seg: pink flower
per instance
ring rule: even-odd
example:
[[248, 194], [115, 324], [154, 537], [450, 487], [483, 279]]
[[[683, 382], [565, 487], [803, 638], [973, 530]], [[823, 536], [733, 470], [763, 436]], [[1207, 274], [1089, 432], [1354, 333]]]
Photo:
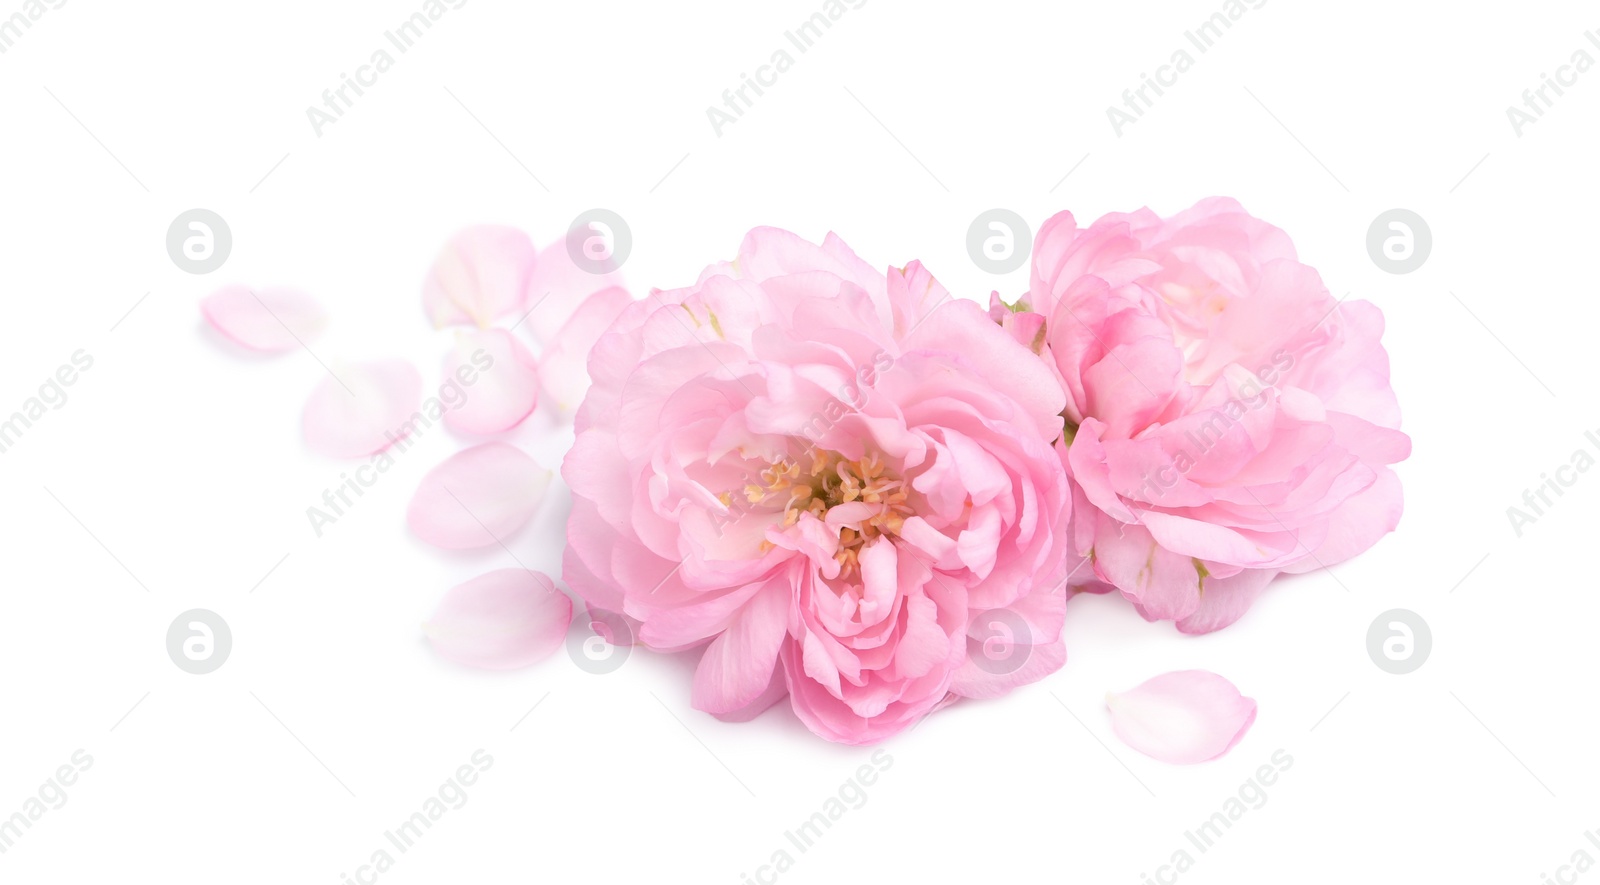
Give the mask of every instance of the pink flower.
[[622, 613], [637, 623], [641, 643], [665, 651], [704, 647], [693, 682], [693, 706], [725, 719], [746, 719], [787, 694], [798, 717], [817, 735], [847, 743], [871, 743], [903, 730], [952, 697], [995, 696], [1060, 668], [1070, 493], [1053, 442], [1061, 433], [1062, 391], [1049, 368], [966, 301], [953, 300], [919, 263], [877, 273], [831, 234], [819, 248], [779, 229], [751, 231], [734, 261], [708, 267], [691, 288], [657, 292], [626, 307], [590, 354], [591, 389], [575, 417], [577, 439], [562, 468], [574, 495], [563, 578], [593, 607]]
[[1031, 286], [1024, 307], [1045, 317], [1046, 358], [1060, 373], [1067, 400], [1063, 457], [1074, 485], [1073, 541], [1079, 554], [1092, 555], [1096, 577], [1120, 590], [1149, 619], [1173, 619], [1184, 632], [1207, 632], [1233, 623], [1276, 574], [1308, 571], [1345, 560], [1369, 547], [1397, 525], [1403, 505], [1400, 484], [1390, 466], [1409, 454], [1381, 340], [1383, 315], [1369, 302], [1335, 302], [1314, 270], [1300, 263], [1286, 233], [1250, 215], [1231, 199], [1212, 198], [1167, 220], [1147, 210], [1107, 216], [1082, 230], [1065, 211], [1046, 222], [1035, 241]]

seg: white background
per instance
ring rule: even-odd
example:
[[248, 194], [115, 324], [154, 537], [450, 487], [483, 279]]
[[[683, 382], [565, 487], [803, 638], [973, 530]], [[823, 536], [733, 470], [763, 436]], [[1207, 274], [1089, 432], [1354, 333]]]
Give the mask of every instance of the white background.
[[[1505, 512], [1600, 429], [1594, 379], [1597, 71], [1589, 72], [1518, 138], [1504, 110], [1582, 46], [1600, 18], [1579, 2], [1487, 7], [1385, 2], [1263, 5], [1250, 11], [1120, 138], [1105, 115], [1221, 3], [868, 3], [850, 11], [719, 138], [705, 114], [821, 3], [469, 3], [450, 12], [319, 138], [304, 115], [421, 3], [72, 3], [47, 12], [0, 57], [0, 414], [16, 409], [79, 348], [95, 365], [0, 461], [0, 816], [12, 814], [80, 747], [95, 764], [0, 860], [0, 882], [342, 882], [479, 747], [495, 765], [379, 882], [740, 882], [783, 848], [795, 858], [781, 882], [1038, 880], [1138, 884], [1184, 847], [1196, 858], [1178, 882], [1541, 882], [1600, 829], [1594, 733], [1597, 476], [1586, 475], [1519, 538]], [[426, 327], [418, 290], [437, 247], [457, 227], [489, 221], [523, 225], [542, 246], [582, 210], [603, 205], [628, 219], [635, 243], [624, 272], [633, 288], [682, 285], [759, 223], [819, 238], [831, 228], [880, 267], [919, 258], [960, 295], [1021, 294], [1027, 273], [989, 277], [966, 256], [967, 224], [997, 205], [1037, 223], [1063, 207], [1082, 219], [1145, 205], [1167, 214], [1218, 193], [1285, 228], [1334, 293], [1378, 303], [1414, 455], [1400, 467], [1408, 505], [1398, 532], [1352, 563], [1278, 584], [1236, 627], [1197, 639], [1142, 620], [1117, 598], [1078, 598], [1068, 608], [1066, 668], [1000, 701], [958, 704], [887, 744], [893, 767], [805, 854], [785, 841], [871, 754], [815, 739], [781, 706], [752, 724], [726, 725], [688, 708], [690, 661], [638, 651], [613, 675], [588, 675], [564, 655], [510, 675], [469, 671], [438, 660], [417, 627], [449, 585], [513, 563], [503, 550], [446, 556], [409, 538], [401, 514], [417, 478], [465, 441], [433, 432], [319, 540], [304, 513], [351, 466], [307, 454], [299, 438], [298, 409], [325, 372], [310, 353], [245, 359], [203, 327], [196, 301], [225, 282], [303, 285], [331, 309], [333, 326], [310, 346], [324, 360], [399, 355], [436, 380], [449, 335]], [[1113, 738], [1101, 698], [1160, 672], [1195, 666], [1222, 672], [1261, 704], [1254, 730], [1222, 761], [1179, 769], [1140, 757]], [[184, 674], [164, 651], [168, 622], [192, 606], [214, 609], [232, 624], [233, 656], [213, 675]], [[231, 258], [209, 277], [179, 271], [163, 248], [171, 219], [196, 205], [221, 213], [235, 237]], [[1388, 275], [1367, 256], [1365, 230], [1379, 212], [1399, 205], [1420, 213], [1433, 229], [1433, 255], [1416, 273]], [[1367, 625], [1395, 606], [1417, 611], [1433, 627], [1433, 655], [1416, 674], [1392, 677], [1367, 659]], [[1208, 853], [1184, 840], [1280, 748], [1295, 764]], [[535, 523], [508, 542], [519, 561], [557, 576], [566, 492], [558, 487]], [[571, 436], [542, 409], [515, 438], [553, 467]]]

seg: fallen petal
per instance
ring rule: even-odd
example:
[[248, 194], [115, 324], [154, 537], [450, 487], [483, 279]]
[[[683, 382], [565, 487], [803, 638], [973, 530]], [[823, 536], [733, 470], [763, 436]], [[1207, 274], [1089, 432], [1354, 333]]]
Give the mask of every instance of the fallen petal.
[[540, 377], [544, 392], [563, 413], [575, 410], [582, 401], [590, 383], [587, 367], [588, 356], [595, 344], [621, 312], [633, 299], [625, 288], [611, 287], [592, 293], [581, 303], [542, 353], [539, 365]]
[[531, 414], [537, 404], [540, 386], [537, 361], [524, 345], [504, 329], [491, 329], [460, 334], [443, 367], [445, 384], [458, 386], [463, 396], [458, 404], [448, 404], [443, 418], [445, 425], [458, 432], [481, 435], [498, 433], [516, 426]]
[[456, 663], [488, 669], [512, 669], [527, 666], [548, 656], [561, 647], [572, 616], [572, 602], [556, 588], [550, 578], [540, 573], [521, 569], [503, 569], [490, 572], [449, 589], [423, 630], [438, 655]]
[[556, 341], [562, 328], [590, 295], [604, 289], [623, 286], [620, 271], [608, 265], [593, 271], [581, 267], [573, 261], [564, 236], [540, 251], [532, 272], [528, 277], [523, 309], [526, 313], [525, 325], [536, 341], [547, 347]]
[[452, 325], [476, 325], [486, 329], [496, 318], [516, 312], [520, 308], [537, 253], [527, 234], [510, 226], [484, 225], [464, 229], [451, 238], [435, 260], [423, 289], [423, 308], [436, 329]]
[[334, 364], [307, 401], [302, 414], [303, 436], [308, 447], [321, 454], [339, 458], [355, 458], [379, 452], [408, 435], [412, 429], [411, 418], [420, 409], [422, 380], [417, 370], [405, 361], [391, 359], [351, 364]]
[[553, 474], [519, 449], [504, 442], [491, 442], [463, 450], [432, 469], [422, 480], [410, 502], [406, 518], [410, 529], [421, 539], [444, 549], [469, 549], [497, 544], [527, 523], [539, 507]]
[[1200, 669], [1165, 673], [1121, 694], [1106, 695], [1115, 734], [1128, 746], [1152, 758], [1174, 764], [1192, 764], [1221, 757], [1241, 739], [1256, 719], [1257, 707], [1255, 700], [1243, 696], [1230, 681], [1214, 673]]
[[231, 341], [250, 350], [274, 353], [293, 350], [317, 335], [326, 324], [326, 314], [317, 302], [304, 292], [286, 288], [271, 288], [256, 290], [240, 285], [230, 285], [217, 290], [200, 302], [200, 310], [210, 325]]

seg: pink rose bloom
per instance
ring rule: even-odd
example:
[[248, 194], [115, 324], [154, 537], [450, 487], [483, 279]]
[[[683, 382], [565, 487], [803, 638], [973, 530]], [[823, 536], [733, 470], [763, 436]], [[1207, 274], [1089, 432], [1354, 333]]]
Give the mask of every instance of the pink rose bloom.
[[727, 720], [746, 720], [787, 694], [797, 715], [812, 731], [831, 740], [860, 745], [894, 735], [953, 697], [991, 697], [1061, 667], [1070, 492], [1053, 442], [1061, 435], [1062, 390], [1049, 368], [966, 301], [954, 300], [919, 264], [877, 273], [831, 234], [819, 248], [779, 229], [760, 228], [747, 235], [734, 262], [711, 266], [691, 288], [655, 292], [625, 309], [589, 355], [592, 388], [575, 416], [577, 439], [561, 471], [575, 494], [563, 577], [592, 607], [625, 614], [646, 646], [667, 652], [704, 646], [693, 681], [692, 705]]
[[[1167, 220], [1149, 211], [1109, 215], [1082, 230], [1065, 211], [1048, 220], [1036, 238], [1030, 292], [1023, 307], [1045, 317], [1044, 356], [1060, 373], [1067, 400], [1063, 457], [1074, 484], [1073, 544], [1078, 553], [1092, 557], [1096, 577], [1120, 590], [1148, 618], [1174, 620], [1182, 632], [1203, 633], [1235, 622], [1274, 576], [1330, 566], [1363, 551], [1396, 526], [1402, 511], [1401, 485], [1390, 466], [1411, 451], [1390, 383], [1381, 312], [1367, 301], [1336, 303], [1314, 270], [1300, 263], [1286, 233], [1248, 214], [1232, 199], [1212, 198]], [[1021, 340], [1030, 328], [1024, 324], [1011, 332]]]

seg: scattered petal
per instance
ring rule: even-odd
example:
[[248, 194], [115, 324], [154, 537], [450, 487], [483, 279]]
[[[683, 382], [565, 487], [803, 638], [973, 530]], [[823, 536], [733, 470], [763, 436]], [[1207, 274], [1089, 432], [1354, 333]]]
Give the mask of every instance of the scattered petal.
[[409, 503], [407, 521], [410, 529], [421, 539], [444, 549], [468, 549], [494, 545], [526, 524], [539, 507], [553, 474], [519, 449], [504, 442], [492, 442], [466, 449], [439, 464], [424, 477]]
[[361, 457], [381, 451], [408, 435], [413, 428], [412, 417], [420, 409], [422, 380], [417, 370], [405, 361], [389, 359], [361, 363], [332, 365], [329, 377], [323, 379], [310, 396], [302, 412], [302, 430], [308, 447], [321, 454], [341, 458]]
[[200, 302], [201, 312], [210, 325], [231, 341], [250, 350], [273, 353], [293, 350], [319, 333], [326, 323], [326, 314], [315, 300], [302, 291], [285, 288], [252, 289], [241, 285], [230, 285], [217, 290]]
[[555, 587], [549, 576], [523, 569], [494, 570], [450, 589], [423, 629], [438, 655], [460, 664], [488, 669], [512, 669], [527, 666], [548, 656], [561, 647], [573, 613], [571, 600]]
[[490, 329], [459, 334], [452, 350], [445, 358], [443, 369], [446, 387], [453, 385], [462, 391], [461, 401], [443, 414], [444, 423], [457, 432], [482, 435], [498, 433], [516, 426], [530, 415], [538, 402], [539, 386], [538, 362], [524, 345], [504, 329]]
[[539, 251], [527, 283], [523, 309], [527, 317], [522, 320], [536, 341], [547, 347], [556, 341], [562, 328], [590, 295], [604, 289], [622, 286], [621, 274], [613, 268], [604, 268], [599, 272], [592, 272], [576, 264], [571, 257], [564, 237]]
[[563, 413], [575, 410], [581, 402], [590, 384], [587, 366], [588, 356], [595, 344], [632, 299], [631, 295], [622, 287], [611, 287], [592, 293], [579, 305], [542, 353], [539, 368], [544, 392]]
[[483, 225], [464, 229], [455, 235], [440, 252], [423, 286], [423, 307], [435, 328], [453, 325], [475, 325], [486, 329], [496, 318], [517, 312], [521, 307], [536, 255], [532, 242], [524, 232], [507, 226]]
[[1243, 696], [1230, 681], [1214, 673], [1200, 669], [1165, 673], [1121, 694], [1106, 695], [1115, 734], [1128, 746], [1152, 758], [1174, 764], [1193, 764], [1221, 757], [1241, 739], [1256, 719], [1257, 707], [1255, 700]]

